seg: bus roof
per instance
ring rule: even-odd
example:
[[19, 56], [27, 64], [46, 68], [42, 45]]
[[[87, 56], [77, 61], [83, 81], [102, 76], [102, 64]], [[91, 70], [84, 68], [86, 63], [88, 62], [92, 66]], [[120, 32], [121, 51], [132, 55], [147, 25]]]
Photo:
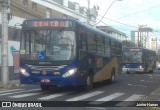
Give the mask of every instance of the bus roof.
[[[100, 30], [96, 28], [93, 28], [93, 26], [85, 24], [85, 23], [78, 21], [80, 20], [65, 18], [34, 18], [36, 19], [32, 19], [24, 20], [23, 23], [24, 26], [26, 22], [35, 21], [53, 21], [51, 20], [58, 21], [63, 21], [61, 20], [66, 21], [71, 21], [76, 23], [90, 30], [105, 36], [109, 37], [110, 39], [114, 39], [116, 41], [120, 43], [123, 43], [121, 41], [108, 34], [107, 33]], [[23, 29], [23, 26], [22, 27]]]
[[155, 52], [155, 51], [147, 48], [141, 47], [125, 47], [124, 46], [123, 51], [145, 51], [143, 50], [147, 51], [150, 51]]

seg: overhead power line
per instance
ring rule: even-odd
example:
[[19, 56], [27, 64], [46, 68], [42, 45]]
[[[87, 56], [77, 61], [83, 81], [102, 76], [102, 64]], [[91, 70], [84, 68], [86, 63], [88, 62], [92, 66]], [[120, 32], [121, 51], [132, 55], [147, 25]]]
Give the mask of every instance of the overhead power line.
[[[138, 28], [138, 27], [131, 25], [126, 24], [115, 20], [109, 19], [111, 18], [107, 18], [103, 17], [106, 19], [117, 23], [125, 25], [131, 27]], [[99, 16], [101, 16], [100, 14]], [[102, 22], [102, 21], [101, 20], [101, 22]]]

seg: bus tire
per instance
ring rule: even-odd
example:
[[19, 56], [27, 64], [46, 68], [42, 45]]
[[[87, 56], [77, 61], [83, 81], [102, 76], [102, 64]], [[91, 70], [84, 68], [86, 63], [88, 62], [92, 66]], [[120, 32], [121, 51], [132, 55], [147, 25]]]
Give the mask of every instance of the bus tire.
[[153, 73], [154, 69], [154, 68], [153, 66], [151, 71], [150, 69], [150, 73]]
[[112, 69], [111, 74], [111, 76], [109, 80], [109, 83], [113, 83], [115, 80], [115, 69]]
[[45, 91], [50, 89], [50, 86], [48, 85], [43, 85], [41, 84], [40, 86], [42, 91]]
[[91, 90], [92, 88], [93, 90], [93, 75], [88, 75], [86, 81], [86, 85], [84, 86], [84, 90], [87, 91]]
[[145, 66], [143, 72], [141, 73], [147, 73], [147, 66]]

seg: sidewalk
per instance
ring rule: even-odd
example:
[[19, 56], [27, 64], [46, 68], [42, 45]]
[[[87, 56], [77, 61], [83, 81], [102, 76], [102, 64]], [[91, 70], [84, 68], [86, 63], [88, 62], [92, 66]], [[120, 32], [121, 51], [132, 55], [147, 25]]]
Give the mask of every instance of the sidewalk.
[[[153, 91], [146, 97], [141, 101], [155, 101], [155, 104], [157, 100], [157, 104], [159, 104], [160, 99], [160, 84], [159, 87]], [[145, 110], [160, 110], [160, 107], [149, 107], [144, 107]], [[158, 105], [159, 106], [160, 106], [160, 105]]]
[[20, 86], [20, 81], [18, 80], [13, 80], [9, 81], [9, 84], [3, 85], [1, 81], [0, 83], [0, 89], [3, 88], [11, 88]]

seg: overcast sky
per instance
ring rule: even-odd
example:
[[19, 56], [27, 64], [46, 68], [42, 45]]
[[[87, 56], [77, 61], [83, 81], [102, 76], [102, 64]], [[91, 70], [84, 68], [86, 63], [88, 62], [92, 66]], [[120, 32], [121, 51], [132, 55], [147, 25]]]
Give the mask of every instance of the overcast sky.
[[[154, 32], [153, 35], [160, 38], [159, 36], [160, 36], [160, 0], [124, 0], [120, 1], [110, 0], [90, 0], [91, 7], [94, 5], [99, 6], [100, 8], [98, 12], [98, 19], [101, 19], [102, 17], [105, 13], [107, 11], [106, 15], [105, 16], [102, 20], [104, 23], [100, 23], [97, 25], [108, 25], [113, 27], [114, 28], [126, 33], [129, 37], [130, 35], [130, 31], [135, 30], [137, 30], [139, 24], [140, 25], [145, 25], [148, 27], [154, 28], [153, 29], [153, 31], [159, 31], [159, 32]], [[80, 4], [80, 6], [86, 6], [86, 8], [88, 3], [87, 1], [89, 0], [70, 0], [68, 1], [76, 2]], [[109, 7], [109, 11], [108, 9]]]

